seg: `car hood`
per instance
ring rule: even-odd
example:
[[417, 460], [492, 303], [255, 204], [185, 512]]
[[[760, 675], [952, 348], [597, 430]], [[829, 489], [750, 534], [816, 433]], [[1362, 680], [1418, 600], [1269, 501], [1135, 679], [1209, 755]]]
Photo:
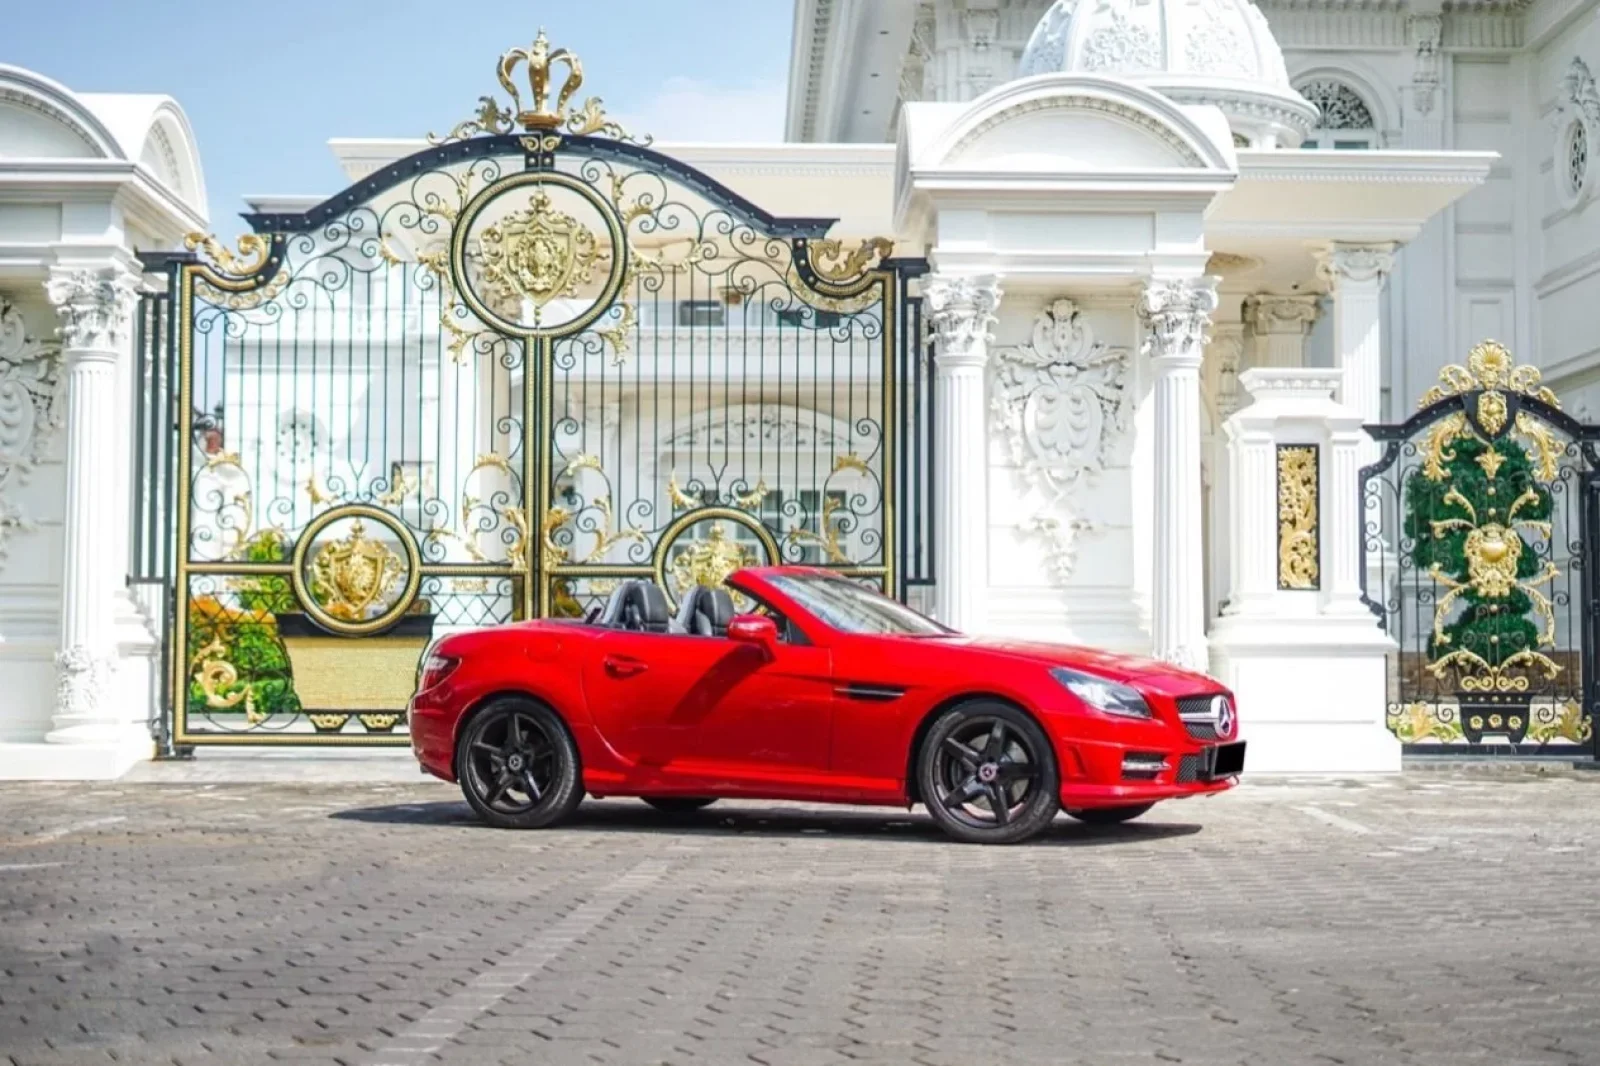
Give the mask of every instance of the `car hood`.
[[1006, 639], [982, 638], [962, 636], [949, 639], [949, 644], [1049, 666], [1063, 666], [1168, 695], [1182, 695], [1219, 690], [1224, 686], [1208, 676], [1144, 656], [1117, 653], [1086, 647]]

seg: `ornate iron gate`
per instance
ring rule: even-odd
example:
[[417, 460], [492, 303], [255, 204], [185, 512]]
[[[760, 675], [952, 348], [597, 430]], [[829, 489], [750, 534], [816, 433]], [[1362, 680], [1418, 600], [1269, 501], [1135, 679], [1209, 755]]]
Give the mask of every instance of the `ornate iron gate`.
[[1591, 757], [1594, 751], [1596, 563], [1600, 427], [1580, 424], [1565, 413], [1534, 367], [1516, 366], [1506, 348], [1489, 340], [1472, 349], [1465, 366], [1447, 366], [1414, 415], [1402, 424], [1367, 427], [1385, 447], [1380, 460], [1362, 471], [1366, 558], [1363, 585], [1366, 601], [1398, 644], [1390, 672], [1389, 725], [1410, 753]]
[[[655, 577], [672, 597], [748, 563], [821, 564], [898, 594], [932, 571], [923, 502], [931, 483], [924, 448], [930, 390], [913, 282], [926, 264], [895, 257], [883, 238], [850, 247], [826, 237], [831, 220], [775, 218], [716, 181], [628, 137], [594, 100], [568, 107], [582, 76], [576, 59], [539, 39], [503, 56], [497, 69], [512, 106], [484, 97], [478, 116], [303, 214], [254, 214], [236, 252], [198, 235], [166, 265], [179, 439], [171, 481], [176, 520], [171, 621], [172, 743], [403, 743], [403, 712], [424, 646], [449, 630], [540, 616], [582, 616], [628, 576]], [[550, 93], [556, 63], [567, 66], [566, 84]]]

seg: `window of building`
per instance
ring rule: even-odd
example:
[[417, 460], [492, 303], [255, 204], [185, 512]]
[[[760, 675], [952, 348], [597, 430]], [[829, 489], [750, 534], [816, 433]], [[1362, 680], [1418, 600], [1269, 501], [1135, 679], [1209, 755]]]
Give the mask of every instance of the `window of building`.
[[711, 300], [684, 300], [677, 303], [677, 326], [682, 327], [712, 327], [724, 325], [726, 318], [726, 307], [722, 302]]
[[1379, 147], [1379, 139], [1372, 111], [1357, 92], [1344, 83], [1331, 79], [1316, 79], [1301, 84], [1296, 88], [1304, 98], [1321, 111], [1320, 123], [1299, 146], [1303, 149], [1364, 150]]

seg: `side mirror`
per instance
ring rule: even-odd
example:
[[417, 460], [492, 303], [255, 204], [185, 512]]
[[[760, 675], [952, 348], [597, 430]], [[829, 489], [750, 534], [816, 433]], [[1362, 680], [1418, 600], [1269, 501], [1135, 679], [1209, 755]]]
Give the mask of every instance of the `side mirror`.
[[769, 658], [774, 656], [778, 642], [778, 634], [776, 624], [771, 618], [754, 614], [737, 616], [730, 621], [727, 631], [727, 637], [735, 642], [759, 646]]

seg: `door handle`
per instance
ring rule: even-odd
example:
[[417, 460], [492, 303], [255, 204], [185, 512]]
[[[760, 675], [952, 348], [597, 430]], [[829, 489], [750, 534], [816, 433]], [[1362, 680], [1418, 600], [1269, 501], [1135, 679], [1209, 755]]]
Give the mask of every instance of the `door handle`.
[[619, 678], [624, 678], [636, 675], [645, 671], [647, 667], [645, 663], [630, 658], [614, 656], [607, 656], [603, 661], [604, 668], [609, 675]]

